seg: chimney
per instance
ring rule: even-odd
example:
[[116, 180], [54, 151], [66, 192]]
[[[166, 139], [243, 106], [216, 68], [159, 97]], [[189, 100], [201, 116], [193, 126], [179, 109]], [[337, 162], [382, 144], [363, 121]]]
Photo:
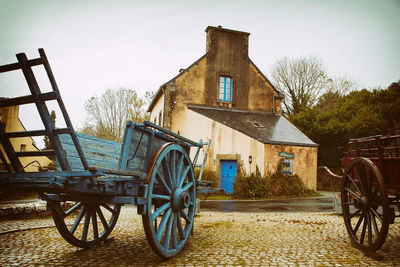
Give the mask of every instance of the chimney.
[[205, 31], [207, 36], [206, 45], [206, 53], [214, 55], [221, 51], [224, 51], [229, 53], [232, 51], [226, 51], [229, 50], [241, 51], [241, 54], [245, 54], [246, 58], [248, 55], [248, 38], [250, 33], [233, 30], [223, 28], [220, 24], [218, 27], [208, 26]]

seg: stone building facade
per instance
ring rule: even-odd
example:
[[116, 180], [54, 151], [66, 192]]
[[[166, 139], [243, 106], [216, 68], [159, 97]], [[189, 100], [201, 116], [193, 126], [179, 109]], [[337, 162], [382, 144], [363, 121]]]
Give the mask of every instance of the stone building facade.
[[295, 173], [299, 175], [310, 189], [316, 189], [317, 144], [314, 143], [282, 116], [280, 104], [283, 96], [257, 67], [248, 56], [249, 33], [217, 27], [208, 26], [206, 30], [207, 39], [206, 44], [206, 53], [186, 69], [181, 69], [178, 75], [160, 86], [148, 109], [151, 121], [181, 135], [194, 140], [212, 140], [206, 167], [221, 176], [220, 186], [229, 192], [235, 178], [235, 170], [243, 169], [247, 172], [254, 171], [256, 165], [264, 175], [275, 171], [280, 160], [283, 159], [289, 173]]

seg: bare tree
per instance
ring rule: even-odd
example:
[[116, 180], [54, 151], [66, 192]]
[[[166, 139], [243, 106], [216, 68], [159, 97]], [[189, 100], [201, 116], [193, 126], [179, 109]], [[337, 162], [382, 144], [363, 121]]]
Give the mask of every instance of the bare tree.
[[351, 78], [349, 77], [336, 75], [335, 77], [326, 79], [324, 91], [324, 93], [337, 93], [337, 94], [342, 96], [351, 92], [357, 89], [359, 85], [358, 82]]
[[98, 137], [116, 141], [122, 141], [125, 125], [128, 120], [130, 120], [141, 123], [146, 118], [145, 101], [139, 97], [134, 90], [123, 88], [118, 89], [107, 89], [105, 93], [100, 97], [96, 96], [91, 98], [85, 102], [85, 109], [88, 115], [88, 117], [84, 124], [84, 126], [80, 131], [83, 133], [92, 135]]
[[325, 95], [324, 102], [329, 97], [335, 99], [356, 89], [359, 83], [348, 77], [342, 76], [328, 77], [326, 67], [322, 60], [312, 56], [308, 57], [304, 57], [292, 59], [285, 57], [277, 60], [272, 67], [271, 74], [272, 79], [276, 88], [286, 96], [282, 103], [284, 104], [283, 111], [289, 117], [298, 113], [305, 108], [311, 107], [317, 104], [321, 96]]
[[293, 59], [286, 57], [277, 60], [275, 64], [272, 67], [271, 74], [275, 87], [285, 95], [285, 99], [283, 101], [284, 109], [284, 113], [288, 116], [294, 115], [298, 113], [306, 107], [312, 106], [320, 95], [326, 82], [326, 68], [322, 60], [318, 58], [310, 56], [311, 57], [304, 57]]

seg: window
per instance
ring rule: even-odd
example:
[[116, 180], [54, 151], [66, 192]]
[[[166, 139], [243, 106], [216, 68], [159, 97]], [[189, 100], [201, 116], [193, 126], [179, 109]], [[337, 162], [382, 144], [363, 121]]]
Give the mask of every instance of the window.
[[159, 116], [159, 126], [163, 127], [161, 126], [163, 126], [162, 123], [162, 111], [160, 111]]
[[223, 76], [220, 76], [219, 89], [219, 100], [222, 101], [232, 101], [232, 78]]
[[250, 123], [254, 126], [252, 127], [259, 128], [264, 128], [264, 127], [261, 123], [257, 122], [252, 122]]

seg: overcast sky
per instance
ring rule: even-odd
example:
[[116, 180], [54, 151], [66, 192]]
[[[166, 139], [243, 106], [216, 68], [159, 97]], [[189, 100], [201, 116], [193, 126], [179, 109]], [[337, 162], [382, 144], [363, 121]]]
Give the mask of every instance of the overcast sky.
[[[29, 58], [38, 57], [37, 48], [45, 49], [66, 106], [75, 128], [80, 128], [85, 117], [84, 102], [92, 96], [101, 94], [108, 88], [124, 87], [133, 89], [143, 96], [145, 91], [155, 91], [162, 84], [177, 74], [180, 68], [186, 68], [205, 53], [206, 27], [220, 25], [227, 28], [251, 33], [249, 41], [249, 56], [268, 78], [271, 66], [277, 59], [285, 56], [294, 57], [313, 55], [323, 59], [331, 75], [339, 74], [352, 77], [364, 88], [385, 87], [400, 79], [400, 0], [323, 0], [205, 1], [155, 1], [115, 0], [111, 1], [97, 0], [90, 1], [64, 0], [0, 0], [0, 65], [16, 62], [15, 54], [25, 52]], [[0, 74], [0, 96], [11, 97], [29, 94], [21, 73]], [[32, 110], [27, 106], [21, 110], [21, 119], [27, 128], [36, 128], [37, 120], [31, 118]]]

